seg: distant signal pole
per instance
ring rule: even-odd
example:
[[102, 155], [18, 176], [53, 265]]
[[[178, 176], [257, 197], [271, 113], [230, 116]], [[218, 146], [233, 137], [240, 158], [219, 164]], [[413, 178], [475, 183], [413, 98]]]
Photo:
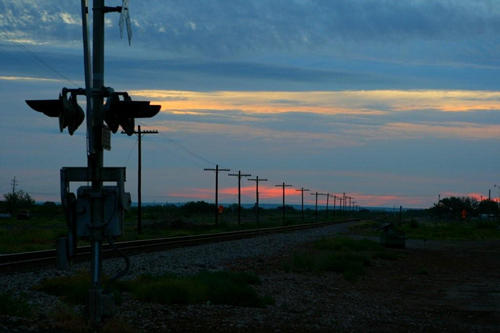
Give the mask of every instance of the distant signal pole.
[[250, 174], [242, 174], [240, 169], [237, 174], [229, 174], [229, 176], [234, 176], [238, 177], [238, 225], [240, 225], [241, 219], [241, 178], [244, 177], [249, 177], [252, 175]]
[[[158, 134], [158, 130], [141, 130], [141, 126], [139, 124], [137, 131], [134, 131], [133, 134], [137, 134], [138, 138], [138, 191], [137, 189], [138, 195], [138, 204], [137, 227], [137, 233], [140, 234], [142, 233], [142, 196], [141, 191], [142, 179], [141, 174], [142, 176], [142, 146], [141, 142], [142, 140], [142, 136], [148, 134]], [[122, 131], [122, 134], [128, 134], [124, 131]]]
[[218, 175], [220, 171], [230, 171], [230, 169], [220, 169], [217, 163], [215, 170], [214, 168], [205, 168], [204, 171], [215, 171], [215, 222], [216, 226], [218, 223], [218, 214], [219, 216], [218, 209]]
[[286, 216], [285, 195], [285, 189], [286, 187], [290, 187], [293, 185], [287, 184], [284, 181], [282, 184], [274, 185], [277, 187], [282, 187], [282, 199], [283, 207], [282, 214], [283, 224], [286, 224]]
[[296, 191], [300, 191], [301, 193], [301, 210], [302, 222], [304, 222], [304, 192], [306, 191], [310, 191], [309, 189], [305, 189], [303, 186], [301, 189], [297, 189]]
[[250, 181], [255, 181], [256, 185], [256, 220], [258, 225], [260, 224], [259, 215], [259, 182], [264, 181], [268, 181], [268, 179], [263, 178], [259, 178], [257, 175], [256, 178], [250, 179], [252, 178], [247, 179]]

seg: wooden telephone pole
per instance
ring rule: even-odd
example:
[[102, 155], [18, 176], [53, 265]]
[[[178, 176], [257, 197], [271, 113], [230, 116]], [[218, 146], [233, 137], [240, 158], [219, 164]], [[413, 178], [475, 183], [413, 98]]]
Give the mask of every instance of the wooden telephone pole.
[[[138, 204], [137, 227], [137, 233], [140, 234], [142, 233], [142, 191], [141, 187], [142, 181], [142, 136], [148, 134], [158, 134], [158, 130], [141, 130], [141, 126], [139, 124], [137, 131], [134, 131], [133, 134], [137, 134], [138, 138], [138, 187], [137, 191], [138, 195]], [[126, 134], [126, 132], [122, 131], [122, 134]]]
[[285, 197], [285, 189], [286, 187], [290, 187], [293, 185], [286, 184], [284, 181], [282, 184], [274, 185], [277, 187], [282, 187], [282, 201], [283, 207], [282, 214], [283, 224], [286, 224], [286, 214]]
[[230, 171], [230, 169], [220, 169], [217, 163], [215, 170], [214, 168], [205, 168], [204, 171], [215, 171], [215, 224], [218, 225], [218, 214], [219, 216], [218, 207], [218, 175], [220, 171]]
[[318, 217], [318, 196], [328, 195], [325, 193], [323, 193], [315, 192], [310, 194], [315, 196], [315, 219], [317, 223]]
[[301, 193], [301, 212], [302, 222], [304, 222], [304, 192], [306, 191], [310, 191], [309, 189], [305, 189], [303, 186], [301, 189], [297, 189], [296, 191], [300, 191]]
[[257, 177], [252, 179], [250, 178], [247, 180], [251, 181], [255, 181], [256, 185], [256, 217], [257, 225], [261, 224], [260, 223], [259, 216], [259, 182], [264, 181], [268, 181], [268, 179], [263, 179], [256, 176]]
[[240, 169], [237, 174], [227, 174], [230, 176], [234, 176], [238, 177], [238, 225], [240, 225], [241, 219], [241, 178], [244, 177], [249, 177], [252, 175], [250, 174], [242, 174]]

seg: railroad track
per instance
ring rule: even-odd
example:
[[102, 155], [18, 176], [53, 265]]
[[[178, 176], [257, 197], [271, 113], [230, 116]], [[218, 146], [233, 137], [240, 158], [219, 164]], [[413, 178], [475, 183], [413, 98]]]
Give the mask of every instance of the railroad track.
[[[243, 230], [226, 232], [207, 234], [140, 240], [116, 242], [115, 245], [124, 253], [129, 254], [134, 254], [157, 251], [174, 248], [184, 247], [210, 243], [254, 237], [267, 234], [288, 232], [292, 231], [315, 228], [333, 224], [353, 222], [360, 219], [348, 219], [340, 222], [331, 222], [311, 223], [294, 225]], [[0, 255], [0, 272], [9, 272], [36, 269], [42, 267], [55, 266], [56, 260], [56, 249], [44, 250]], [[82, 261], [89, 260], [90, 256], [90, 246], [77, 247], [74, 261]], [[117, 255], [110, 245], [103, 245], [103, 255], [105, 258], [116, 257]]]

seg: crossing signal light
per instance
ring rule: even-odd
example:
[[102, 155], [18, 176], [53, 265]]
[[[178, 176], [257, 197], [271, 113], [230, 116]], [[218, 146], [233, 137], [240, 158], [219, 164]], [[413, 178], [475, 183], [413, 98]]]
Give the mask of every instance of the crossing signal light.
[[70, 93], [70, 97], [67, 96], [69, 91], [64, 88], [58, 99], [52, 100], [26, 100], [26, 102], [30, 107], [36, 111], [41, 112], [50, 117], [59, 117], [59, 126], [61, 133], [66, 126], [70, 135], [72, 135], [84, 120], [85, 116], [84, 112], [77, 102], [76, 94]]
[[121, 126], [125, 133], [130, 136], [134, 133], [135, 125], [135, 118], [149, 118], [155, 116], [160, 111], [161, 107], [160, 105], [150, 105], [150, 101], [132, 101], [127, 92], [112, 92], [108, 97], [104, 109], [104, 119], [110, 130], [115, 134], [119, 126]]

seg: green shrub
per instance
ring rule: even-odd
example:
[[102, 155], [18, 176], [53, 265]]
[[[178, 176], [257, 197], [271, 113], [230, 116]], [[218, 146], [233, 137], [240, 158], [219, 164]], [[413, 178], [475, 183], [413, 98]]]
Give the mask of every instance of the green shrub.
[[379, 243], [365, 239], [359, 240], [343, 237], [338, 237], [334, 238], [324, 238], [312, 243], [308, 248], [295, 252], [288, 260], [284, 262], [284, 270], [304, 273], [312, 273], [319, 274], [323, 272], [336, 272], [342, 274], [346, 280], [354, 281], [365, 273], [365, 268], [371, 265], [373, 259], [396, 259], [399, 255], [384, 249]]
[[261, 307], [273, 301], [268, 298], [259, 296], [251, 285], [260, 283], [259, 279], [255, 274], [230, 272], [227, 271], [209, 272], [204, 271], [192, 276], [183, 277], [169, 274], [163, 276], [155, 277], [148, 275], [142, 276], [132, 281], [124, 282], [120, 283], [120, 288], [130, 292], [137, 298], [144, 301], [154, 302], [164, 304], [193, 304], [209, 302], [213, 304], [224, 304], [254, 307]]
[[9, 293], [4, 292], [0, 292], [0, 315], [4, 315], [24, 317], [28, 317], [32, 315], [32, 308], [23, 297], [16, 297]]
[[[91, 284], [90, 276], [89, 272], [81, 271], [71, 276], [61, 276], [43, 280], [39, 285], [32, 287], [36, 290], [45, 292], [52, 295], [57, 296], [64, 302], [71, 304], [86, 304]], [[103, 287], [105, 291], [113, 293], [114, 300], [119, 304], [121, 302], [121, 298], [116, 286], [113, 284], [108, 283], [108, 279], [105, 275], [103, 278]]]

